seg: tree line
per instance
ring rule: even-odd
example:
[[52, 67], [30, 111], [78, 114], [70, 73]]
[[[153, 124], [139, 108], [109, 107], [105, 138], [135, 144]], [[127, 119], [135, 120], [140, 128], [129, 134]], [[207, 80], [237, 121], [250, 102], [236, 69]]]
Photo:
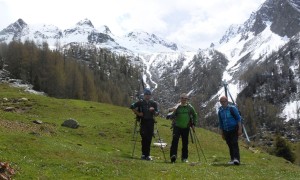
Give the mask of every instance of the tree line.
[[[247, 119], [247, 126], [250, 130], [249, 134], [256, 134], [259, 129], [264, 123], [274, 131], [279, 132], [284, 129], [284, 118], [281, 118], [279, 115], [284, 107], [285, 103], [295, 100], [299, 100], [300, 98], [298, 94], [298, 88], [297, 80], [299, 76], [300, 68], [294, 65], [299, 65], [300, 60], [298, 52], [290, 48], [282, 48], [280, 52], [275, 52], [269, 55], [262, 63], [254, 62], [240, 77], [241, 86], [246, 86], [238, 96], [237, 101], [245, 119]], [[298, 123], [299, 119], [297, 119]]]
[[58, 48], [55, 50], [50, 50], [47, 43], [38, 44], [28, 40], [23, 43], [18, 41], [13, 41], [8, 44], [4, 43], [0, 45], [0, 69], [4, 68], [10, 72], [12, 78], [20, 79], [33, 85], [33, 90], [42, 91], [50, 96], [58, 98], [67, 98], [101, 102], [124, 106], [128, 106], [131, 102], [131, 96], [133, 91], [137, 88], [138, 84], [137, 80], [140, 73], [139, 68], [131, 64], [129, 59], [124, 56], [117, 55], [107, 50], [94, 47], [89, 47], [78, 45], [71, 45], [66, 49]]

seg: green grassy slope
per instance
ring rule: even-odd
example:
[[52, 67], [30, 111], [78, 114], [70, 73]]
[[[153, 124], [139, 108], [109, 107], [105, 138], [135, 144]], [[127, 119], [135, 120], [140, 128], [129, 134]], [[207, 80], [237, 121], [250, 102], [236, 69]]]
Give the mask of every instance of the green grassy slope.
[[[174, 164], [169, 163], [169, 145], [163, 150], [168, 162], [164, 162], [164, 157], [160, 148], [153, 146], [151, 151], [154, 161], [143, 161], [139, 159], [141, 149], [139, 136], [134, 156], [132, 159], [134, 117], [133, 113], [127, 108], [92, 102], [51, 98], [44, 96], [29, 94], [19, 89], [9, 87], [4, 84], [0, 84], [0, 160], [8, 162], [18, 173], [12, 177], [16, 179], [197, 179], [277, 179], [300, 179], [300, 167], [289, 163], [281, 158], [275, 157], [259, 151], [250, 151], [241, 141], [240, 145], [242, 165], [238, 166], [230, 166], [226, 164], [229, 158], [227, 146], [218, 134], [196, 127], [196, 132], [207, 161], [206, 163], [201, 152], [199, 162], [195, 144], [190, 143], [189, 150], [189, 163], [183, 163], [179, 162]], [[171, 139], [170, 121], [158, 118], [157, 128], [162, 139], [170, 145]], [[76, 119], [81, 125], [78, 129], [62, 127], [63, 121], [70, 118]], [[33, 120], [40, 120], [44, 124], [34, 124]], [[8, 107], [14, 107], [13, 111], [4, 111]], [[27, 98], [29, 101], [18, 101], [22, 98]], [[158, 140], [157, 134], [153, 142]]]

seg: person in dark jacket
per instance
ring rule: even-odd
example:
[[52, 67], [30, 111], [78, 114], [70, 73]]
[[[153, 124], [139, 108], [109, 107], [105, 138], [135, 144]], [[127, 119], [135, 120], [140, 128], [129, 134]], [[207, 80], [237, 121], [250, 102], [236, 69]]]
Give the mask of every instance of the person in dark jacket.
[[181, 158], [182, 162], [188, 162], [188, 142], [190, 127], [195, 125], [197, 121], [197, 114], [194, 108], [191, 104], [188, 103], [188, 95], [184, 93], [180, 95], [180, 105], [176, 108], [174, 108], [170, 111], [173, 111], [172, 118], [173, 116], [173, 137], [171, 146], [170, 151], [170, 158], [172, 163], [176, 163], [175, 162], [177, 158], [177, 152], [179, 139], [181, 136], [182, 140], [182, 145]]
[[157, 103], [155, 101], [151, 100], [151, 96], [152, 94], [150, 89], [146, 88], [145, 90], [144, 88], [144, 95], [143, 100], [140, 100], [132, 104], [131, 107], [132, 111], [140, 118], [140, 134], [142, 139], [141, 143], [142, 147], [142, 154], [141, 159], [146, 160], [152, 160], [151, 156], [150, 155], [150, 148], [152, 140], [154, 129], [154, 125], [155, 121], [154, 117], [158, 115], [159, 114], [158, 107]]
[[228, 146], [231, 160], [227, 163], [229, 164], [233, 164], [238, 165], [240, 164], [240, 155], [238, 141], [238, 137], [243, 134], [242, 133], [241, 117], [236, 107], [228, 104], [228, 99], [226, 96], [222, 96], [220, 99], [221, 106], [218, 111], [219, 122], [219, 126], [221, 133], [222, 137], [226, 142]]

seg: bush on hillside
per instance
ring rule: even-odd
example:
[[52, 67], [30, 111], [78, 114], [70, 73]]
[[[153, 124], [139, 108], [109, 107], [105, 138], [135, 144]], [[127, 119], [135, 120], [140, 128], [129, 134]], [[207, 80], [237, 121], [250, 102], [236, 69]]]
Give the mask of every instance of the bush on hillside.
[[291, 145], [283, 138], [279, 136], [277, 136], [275, 143], [275, 148], [274, 152], [276, 156], [285, 158], [287, 160], [293, 163], [294, 163], [296, 158], [294, 153], [292, 151]]

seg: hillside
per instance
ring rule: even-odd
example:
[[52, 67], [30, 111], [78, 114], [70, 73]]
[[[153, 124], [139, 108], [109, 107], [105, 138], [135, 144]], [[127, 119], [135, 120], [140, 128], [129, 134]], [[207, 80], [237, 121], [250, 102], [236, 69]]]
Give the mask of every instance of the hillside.
[[233, 97], [245, 119], [244, 123], [250, 137], [257, 144], [270, 144], [269, 139], [263, 141], [265, 132], [264, 128], [271, 132], [283, 132], [285, 137], [291, 142], [300, 142], [299, 104], [300, 74], [299, 58], [300, 0], [264, 0], [266, 1], [241, 24], [231, 25], [219, 42], [212, 43], [210, 47], [205, 49], [195, 49], [171, 42], [155, 34], [138, 30], [131, 31], [123, 36], [117, 36], [106, 26], [97, 29], [89, 19], [82, 20], [67, 29], [60, 29], [53, 25], [40, 25], [28, 24], [21, 18], [0, 31], [0, 69], [8, 71], [12, 74], [11, 78], [21, 79], [33, 85], [35, 90], [42, 91], [53, 97], [79, 99], [125, 106], [131, 102], [131, 97], [140, 95], [141, 83], [153, 90], [154, 94], [153, 98], [160, 104], [162, 114], [167, 114], [168, 108], [173, 106], [182, 92], [188, 93], [198, 113], [204, 115], [201, 127], [208, 129], [212, 129], [216, 127], [218, 99], [224, 92], [223, 82], [227, 82]]
[[[190, 153], [190, 164], [179, 163], [169, 164], [169, 147], [163, 149], [168, 162], [164, 163], [164, 157], [160, 148], [153, 146], [151, 151], [154, 161], [140, 161], [140, 144], [137, 143], [134, 159], [131, 157], [133, 145], [132, 137], [134, 121], [134, 116], [128, 108], [93, 102], [65, 99], [57, 99], [44, 96], [25, 93], [22, 89], [12, 88], [5, 84], [0, 84], [0, 99], [1, 105], [0, 109], [1, 161], [9, 162], [17, 172], [13, 179], [185, 179], [201, 178], [206, 179], [296, 179], [300, 177], [300, 167], [292, 164], [281, 158], [271, 156], [259, 150], [249, 150], [246, 145], [240, 142], [242, 164], [238, 166], [227, 166], [228, 152], [225, 143], [218, 134], [199, 128], [195, 129], [200, 140], [207, 162], [206, 162], [201, 154], [199, 163], [195, 145], [191, 143], [189, 147]], [[170, 121], [158, 118], [157, 126], [161, 137], [169, 144], [171, 139]], [[76, 119], [80, 125], [78, 129], [73, 129], [60, 126], [68, 118]], [[34, 120], [42, 121], [42, 124], [34, 124]], [[4, 110], [8, 107], [13, 110]], [[157, 137], [152, 141], [157, 141]]]

